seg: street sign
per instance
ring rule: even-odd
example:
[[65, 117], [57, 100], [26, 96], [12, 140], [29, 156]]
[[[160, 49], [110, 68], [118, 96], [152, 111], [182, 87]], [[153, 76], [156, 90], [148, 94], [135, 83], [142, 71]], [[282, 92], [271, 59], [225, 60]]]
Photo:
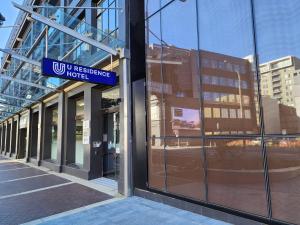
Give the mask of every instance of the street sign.
[[47, 76], [56, 77], [64, 79], [73, 80], [92, 83], [109, 85], [112, 86], [116, 85], [117, 80], [116, 73], [111, 71], [107, 71], [93, 68], [79, 65], [60, 61], [47, 58], [43, 58], [42, 63], [42, 75]]

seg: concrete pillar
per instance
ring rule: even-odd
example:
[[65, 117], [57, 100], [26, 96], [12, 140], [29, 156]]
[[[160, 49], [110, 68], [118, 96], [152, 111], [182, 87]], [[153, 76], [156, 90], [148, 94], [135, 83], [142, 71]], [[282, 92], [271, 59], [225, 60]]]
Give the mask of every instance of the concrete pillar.
[[74, 99], [70, 98], [65, 98], [65, 106], [66, 104], [65, 112], [64, 123], [65, 123], [64, 132], [65, 141], [64, 142], [64, 148], [65, 150], [63, 156], [64, 154], [64, 160], [63, 165], [67, 165], [75, 162], [75, 153], [74, 155], [75, 147], [75, 137], [74, 133], [76, 129], [75, 117], [76, 115], [76, 103]]
[[64, 127], [65, 109], [65, 94], [66, 93], [63, 92], [59, 93], [58, 102], [58, 117], [57, 144], [57, 163], [59, 166], [59, 171], [63, 170], [62, 169], [62, 166], [64, 162], [64, 136], [65, 138]]
[[84, 144], [84, 163], [83, 168], [89, 172], [89, 179], [95, 178], [101, 176], [103, 168], [102, 167], [102, 150], [101, 146], [97, 146], [97, 143], [103, 143], [102, 136], [103, 138], [102, 130], [102, 126], [103, 120], [101, 110], [101, 90], [94, 88], [87, 88], [84, 92], [84, 119], [83, 136], [87, 132], [89, 136], [89, 144]]
[[1, 129], [0, 136], [0, 155], [2, 152], [2, 141], [3, 127], [3, 123], [1, 123], [0, 126], [0, 131]]
[[13, 120], [14, 122], [13, 118], [10, 118], [9, 121], [8, 125], [9, 127], [9, 142], [8, 151], [8, 155], [10, 158], [12, 153], [12, 149], [13, 135], [12, 137], [13, 133]]
[[44, 109], [44, 105], [43, 103], [39, 103], [38, 109], [39, 111], [38, 123], [37, 144], [37, 161], [38, 165], [40, 165], [42, 158], [43, 140], [43, 127]]
[[8, 153], [9, 149], [9, 122], [7, 121], [5, 121], [5, 146], [4, 155], [6, 155]]
[[26, 132], [27, 132], [26, 146], [25, 161], [28, 162], [29, 162], [30, 156], [30, 140], [31, 128], [30, 124], [31, 126], [32, 114], [32, 110], [30, 109], [28, 109], [28, 113], [27, 128]]
[[15, 122], [16, 122], [15, 131], [15, 158], [17, 158], [19, 151], [19, 133], [20, 135], [19, 131], [20, 127], [19, 125], [20, 121], [20, 115], [16, 115], [14, 118]]
[[5, 152], [6, 146], [5, 148], [6, 144], [6, 121], [4, 121], [3, 126], [2, 135], [1, 139], [2, 137], [2, 147], [1, 152], [4, 156]]

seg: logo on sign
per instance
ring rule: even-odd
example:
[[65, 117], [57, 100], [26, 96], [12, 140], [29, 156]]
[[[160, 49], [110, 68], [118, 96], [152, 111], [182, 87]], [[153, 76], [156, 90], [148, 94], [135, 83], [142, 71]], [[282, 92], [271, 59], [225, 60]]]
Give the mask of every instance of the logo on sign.
[[43, 58], [42, 65], [42, 75], [47, 76], [56, 77], [66, 79], [79, 81], [93, 83], [109, 85], [114, 86], [117, 82], [117, 76], [115, 72], [103, 70], [95, 68], [79, 65], [66, 62], [59, 61], [48, 58]]
[[65, 72], [65, 64], [56, 62], [53, 62], [53, 69], [54, 73], [56, 73], [58, 75], [63, 75]]

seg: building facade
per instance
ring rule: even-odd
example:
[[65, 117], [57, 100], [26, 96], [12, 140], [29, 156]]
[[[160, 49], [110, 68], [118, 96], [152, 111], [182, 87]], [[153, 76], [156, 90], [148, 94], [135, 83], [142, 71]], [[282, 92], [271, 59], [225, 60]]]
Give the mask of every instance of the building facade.
[[[300, 80], [298, 60], [300, 54], [298, 24], [300, 3], [295, 0], [106, 0], [39, 1], [27, 0], [25, 6], [39, 5], [44, 7], [36, 8], [30, 13], [20, 13], [16, 23], [22, 25], [13, 31], [6, 47], [26, 58], [15, 58], [13, 54], [5, 54], [2, 60], [2, 72], [0, 100], [1, 122], [0, 129], [2, 154], [86, 179], [102, 177], [117, 180], [121, 195], [137, 195], [164, 202], [236, 224], [252, 223], [279, 224], [299, 224], [300, 199], [299, 195], [300, 141], [299, 130]], [[39, 63], [43, 57], [116, 72], [118, 76], [118, 82], [116, 86], [78, 82], [43, 76]], [[43, 15], [42, 19], [33, 13]], [[68, 32], [68, 27], [76, 33]]]
[[299, 85], [299, 81], [298, 76], [300, 76], [300, 60], [296, 57], [289, 56], [283, 58], [262, 64], [259, 66], [261, 77], [261, 88], [263, 101], [263, 105], [267, 105], [264, 107], [274, 110], [271, 117], [269, 113], [264, 114], [266, 119], [270, 120], [267, 127], [265, 128], [268, 132], [279, 133], [299, 133], [300, 123], [299, 117], [300, 110], [298, 102], [299, 96], [297, 96], [297, 88]]

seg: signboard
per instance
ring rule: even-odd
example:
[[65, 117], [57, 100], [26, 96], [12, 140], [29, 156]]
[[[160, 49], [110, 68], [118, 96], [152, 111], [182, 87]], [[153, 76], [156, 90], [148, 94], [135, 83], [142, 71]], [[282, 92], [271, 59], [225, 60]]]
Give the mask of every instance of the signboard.
[[112, 86], [116, 85], [117, 78], [115, 72], [102, 70], [84, 66], [79, 65], [60, 61], [47, 58], [43, 58], [42, 63], [42, 75], [47, 76], [56, 77], [64, 79], [73, 80], [92, 83], [103, 84]]

